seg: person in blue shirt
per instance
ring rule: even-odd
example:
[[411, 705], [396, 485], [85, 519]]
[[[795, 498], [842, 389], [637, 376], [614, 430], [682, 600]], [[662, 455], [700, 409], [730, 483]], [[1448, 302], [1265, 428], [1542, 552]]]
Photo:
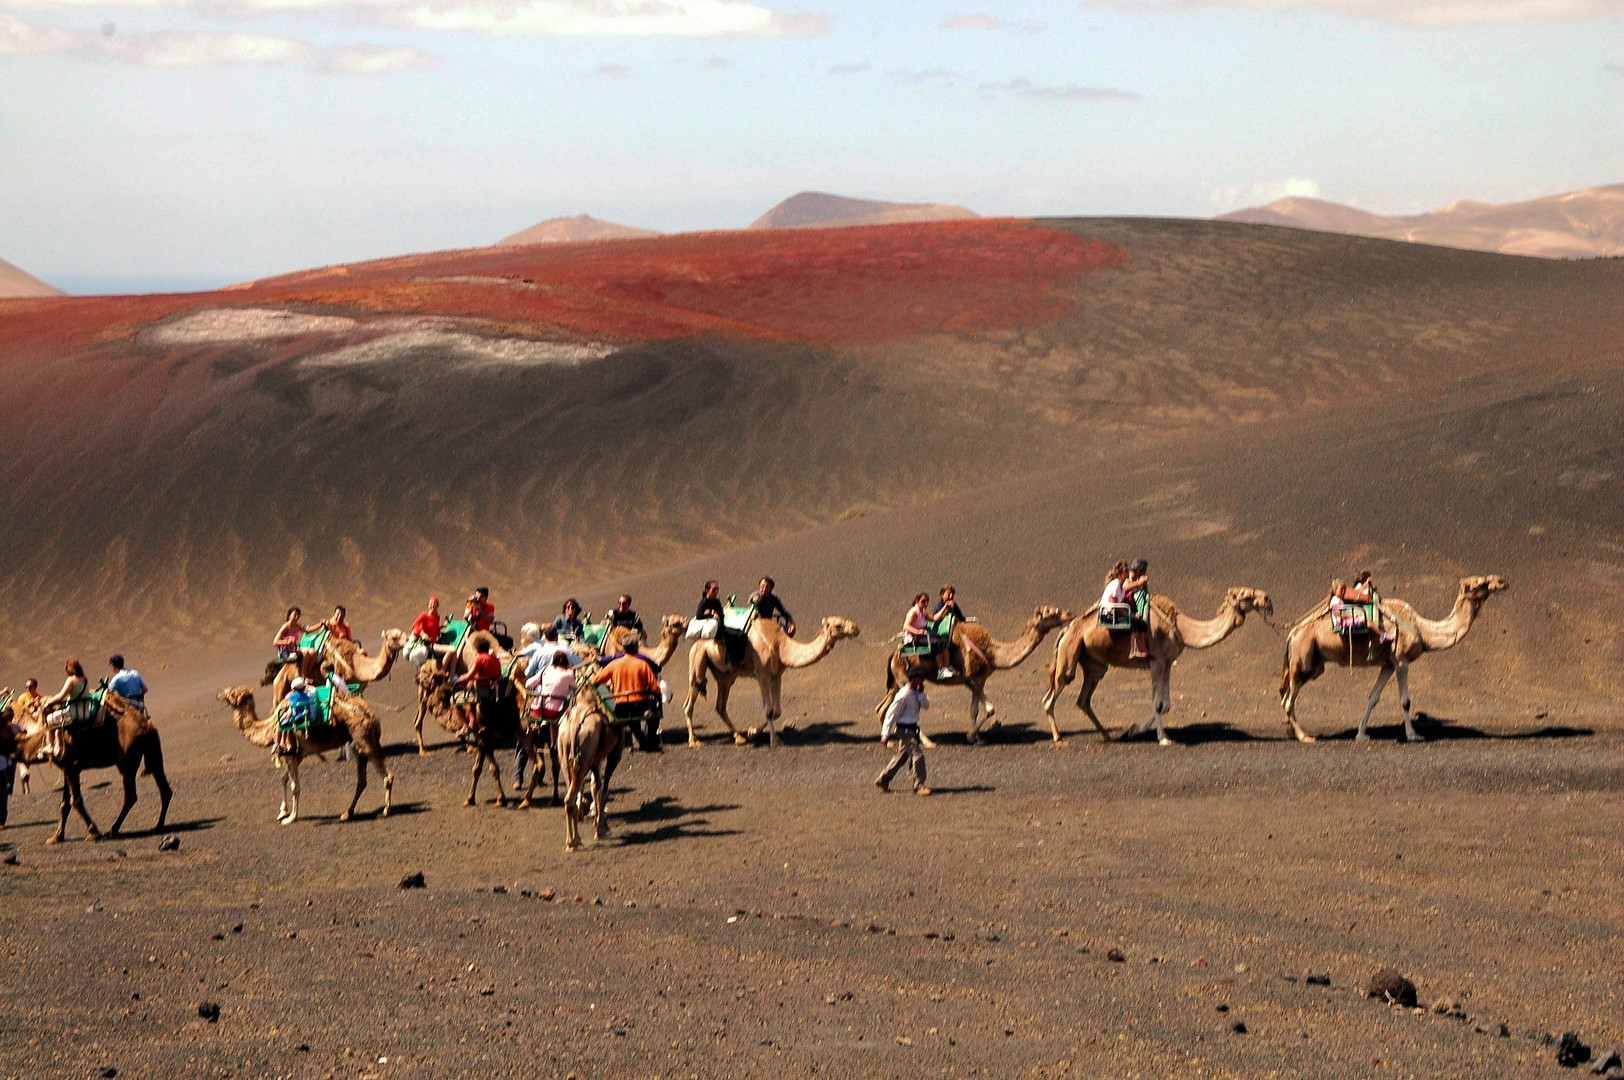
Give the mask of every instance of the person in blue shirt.
[[109, 659], [109, 664], [114, 673], [107, 682], [107, 689], [129, 701], [143, 712], [147, 711], [145, 697], [148, 692], [148, 688], [138, 671], [125, 667], [125, 660], [122, 654], [113, 654]]
[[584, 632], [584, 627], [582, 617], [582, 608], [578, 601], [572, 598], [564, 603], [561, 614], [554, 620], [553, 626], [561, 637], [571, 640], [579, 640]]
[[308, 728], [313, 725], [317, 703], [305, 679], [296, 677], [290, 685], [289, 693], [284, 700], [278, 726], [278, 752], [288, 753], [295, 749], [294, 729], [301, 726]]

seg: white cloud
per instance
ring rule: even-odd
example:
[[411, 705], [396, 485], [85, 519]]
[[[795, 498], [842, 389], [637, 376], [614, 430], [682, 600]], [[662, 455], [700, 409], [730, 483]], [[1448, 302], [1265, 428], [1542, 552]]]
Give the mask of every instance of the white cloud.
[[363, 45], [345, 46], [319, 51], [307, 42], [281, 37], [248, 33], [170, 32], [148, 33], [115, 33], [110, 25], [101, 32], [34, 27], [13, 16], [0, 14], [0, 54], [57, 54], [133, 64], [151, 68], [190, 68], [246, 64], [280, 65], [306, 61], [312, 68], [343, 74], [372, 74], [433, 63], [432, 58], [414, 48]]
[[1009, 25], [1002, 20], [991, 15], [977, 13], [973, 14], [950, 14], [943, 20], [942, 29], [969, 30], [995, 30]]
[[730, 58], [717, 54], [712, 54], [704, 63], [705, 68], [711, 70], [724, 70], [735, 66], [735, 61]]
[[318, 70], [339, 74], [369, 75], [407, 69], [431, 66], [437, 62], [435, 58], [413, 47], [407, 46], [389, 46], [357, 45], [341, 47], [323, 52], [315, 66]]
[[945, 68], [934, 68], [925, 70], [905, 69], [894, 69], [887, 72], [887, 76], [900, 82], [913, 85], [928, 85], [947, 86], [969, 78], [965, 75]]
[[1285, 197], [1321, 198], [1322, 194], [1321, 186], [1315, 180], [1294, 176], [1259, 182], [1228, 185], [1209, 190], [1209, 200], [1215, 214], [1222, 214], [1249, 207], [1263, 206]]
[[1616, 76], [1624, 76], [1624, 63], [1611, 62], [1604, 65], [1603, 69], [1604, 73]]
[[601, 63], [593, 70], [595, 75], [600, 77], [620, 79], [629, 78], [634, 75], [634, 71], [629, 65], [614, 63]]
[[1111, 8], [1128, 11], [1182, 10], [1203, 7], [1224, 7], [1258, 9], [1315, 8], [1347, 16], [1433, 27], [1472, 25], [1494, 23], [1549, 23], [1589, 19], [1624, 18], [1624, 0], [1085, 0], [1082, 8]]
[[832, 66], [829, 70], [829, 75], [842, 76], [866, 72], [872, 69], [872, 64], [859, 62], [857, 63], [843, 63]]
[[1035, 84], [1025, 78], [1017, 78], [1006, 82], [982, 84], [978, 89], [984, 97], [989, 99], [1001, 95], [1011, 95], [1036, 100], [1076, 102], [1135, 102], [1141, 99], [1138, 93], [1119, 89], [1085, 86], [1077, 84], [1061, 84], [1051, 85]]

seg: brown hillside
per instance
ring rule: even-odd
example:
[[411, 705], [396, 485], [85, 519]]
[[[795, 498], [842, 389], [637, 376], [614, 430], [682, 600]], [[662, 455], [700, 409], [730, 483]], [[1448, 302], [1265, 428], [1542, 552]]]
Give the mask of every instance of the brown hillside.
[[62, 291], [43, 282], [10, 263], [0, 259], [0, 298], [24, 298], [58, 296], [63, 295]]
[[779, 203], [749, 225], [749, 229], [819, 228], [967, 219], [978, 216], [963, 207], [946, 204], [901, 203], [858, 199], [818, 192], [802, 192]]
[[661, 235], [658, 231], [602, 221], [585, 214], [548, 219], [497, 241], [495, 247], [516, 246], [550, 243], [570, 243], [628, 239], [646, 239]]

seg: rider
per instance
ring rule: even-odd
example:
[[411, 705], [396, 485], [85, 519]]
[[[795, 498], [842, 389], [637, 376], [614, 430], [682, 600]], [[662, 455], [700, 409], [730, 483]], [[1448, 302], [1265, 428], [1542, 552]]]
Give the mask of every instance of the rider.
[[583, 661], [560, 640], [559, 633], [555, 625], [550, 625], [542, 631], [542, 640], [537, 648], [530, 656], [525, 672], [527, 680], [536, 677], [552, 664], [556, 656], [563, 656], [567, 665], [573, 668]]
[[429, 653], [429, 659], [444, 665], [441, 658], [451, 654], [452, 646], [440, 644], [440, 637], [443, 631], [444, 621], [439, 609], [441, 601], [437, 595], [430, 595], [426, 609], [413, 621], [409, 637], [424, 641]]
[[300, 654], [300, 642], [305, 632], [302, 622], [302, 610], [295, 606], [288, 609], [286, 620], [275, 636], [273, 643], [277, 650], [279, 660], [283, 662], [298, 662]]
[[794, 637], [796, 626], [793, 616], [774, 593], [775, 583], [771, 577], [763, 576], [760, 580], [757, 591], [750, 597], [750, 602], [755, 608], [758, 618], [771, 619], [777, 622], [789, 636]]
[[[502, 663], [491, 651], [490, 642], [483, 637], [475, 641], [476, 655], [469, 672], [452, 681], [454, 688], [466, 682], [471, 683], [477, 695], [480, 690], [495, 686], [501, 679]], [[465, 735], [472, 729], [474, 721], [474, 708], [468, 705], [457, 705], [456, 709], [463, 725], [459, 733]]]
[[[931, 628], [930, 599], [928, 593], [922, 592], [915, 597], [913, 605], [906, 614], [903, 629], [905, 644], [910, 647], [922, 647], [928, 651], [933, 642]], [[948, 679], [956, 674], [950, 663], [950, 645], [944, 641], [942, 649], [933, 656], [937, 667], [937, 680]]]
[[637, 613], [631, 606], [631, 597], [627, 594], [621, 594], [618, 598], [616, 607], [609, 612], [606, 620], [609, 628], [629, 628], [635, 630], [639, 636], [644, 636], [645, 632], [643, 623]]
[[291, 753], [296, 747], [294, 732], [300, 725], [307, 729], [315, 724], [316, 700], [306, 679], [297, 676], [290, 684], [289, 692], [284, 700], [278, 720], [278, 753]]
[[576, 599], [570, 598], [563, 604], [561, 613], [552, 624], [559, 636], [573, 640], [579, 640], [583, 634], [582, 607]]
[[128, 701], [143, 713], [147, 712], [145, 701], [148, 688], [138, 671], [127, 668], [122, 654], [113, 654], [109, 659], [109, 664], [114, 673], [107, 682], [107, 689]]
[[557, 720], [562, 714], [575, 688], [576, 676], [567, 651], [560, 649], [552, 654], [550, 661], [543, 669], [527, 680], [526, 687], [532, 694], [536, 703], [535, 713], [548, 720]]
[[318, 625], [327, 629], [331, 638], [336, 641], [354, 641], [353, 634], [347, 619], [347, 610], [343, 605], [336, 606], [332, 616]]
[[11, 703], [14, 716], [20, 719], [31, 710], [33, 703], [40, 699], [37, 680], [29, 677], [25, 682], [23, 691], [15, 696]]
[[1129, 565], [1127, 575], [1122, 582], [1123, 590], [1132, 609], [1132, 621], [1129, 659], [1148, 658], [1150, 637], [1148, 575], [1148, 561], [1138, 557]]
[[727, 660], [735, 665], [742, 659], [748, 640], [746, 632], [726, 627], [724, 616], [724, 604], [720, 597], [720, 585], [716, 579], [706, 581], [694, 621], [713, 619], [717, 627], [715, 638], [723, 644]]
[[88, 679], [78, 658], [70, 657], [65, 662], [65, 681], [61, 690], [41, 703], [41, 714], [45, 721], [47, 731], [46, 740], [48, 756], [60, 756], [65, 749], [62, 730], [71, 724], [71, 704], [84, 697], [88, 688]]
[[592, 680], [593, 686], [610, 684], [614, 718], [621, 720], [630, 720], [646, 716], [645, 730], [638, 732], [640, 744], [644, 750], [658, 752], [663, 750], [659, 738], [659, 715], [652, 706], [660, 700], [662, 692], [656, 666], [640, 652], [639, 639], [632, 637], [625, 640], [624, 653], [605, 664]]
[[1124, 584], [1128, 575], [1128, 565], [1126, 561], [1119, 560], [1106, 580], [1105, 587], [1099, 605], [1102, 613], [1108, 613], [1120, 618], [1121, 614], [1131, 612]]
[[467, 600], [465, 606], [465, 618], [469, 624], [470, 629], [489, 632], [494, 624], [495, 606], [489, 602], [489, 587], [479, 586]]
[[939, 599], [933, 610], [932, 617], [933, 621], [940, 622], [946, 616], [951, 615], [955, 622], [960, 623], [969, 621], [956, 601], [956, 588], [950, 584], [942, 587], [939, 594]]

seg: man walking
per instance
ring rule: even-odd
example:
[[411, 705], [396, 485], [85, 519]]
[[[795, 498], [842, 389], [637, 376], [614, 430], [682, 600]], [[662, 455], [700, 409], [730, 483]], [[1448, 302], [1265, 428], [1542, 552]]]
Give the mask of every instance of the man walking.
[[894, 738], [898, 752], [874, 782], [882, 792], [889, 793], [891, 781], [904, 766], [911, 767], [916, 795], [926, 796], [932, 793], [926, 785], [926, 764], [920, 740], [920, 711], [929, 708], [929, 701], [924, 689], [924, 674], [915, 670], [908, 675], [908, 686], [897, 693], [883, 718], [880, 737], [882, 742], [891, 745]]

